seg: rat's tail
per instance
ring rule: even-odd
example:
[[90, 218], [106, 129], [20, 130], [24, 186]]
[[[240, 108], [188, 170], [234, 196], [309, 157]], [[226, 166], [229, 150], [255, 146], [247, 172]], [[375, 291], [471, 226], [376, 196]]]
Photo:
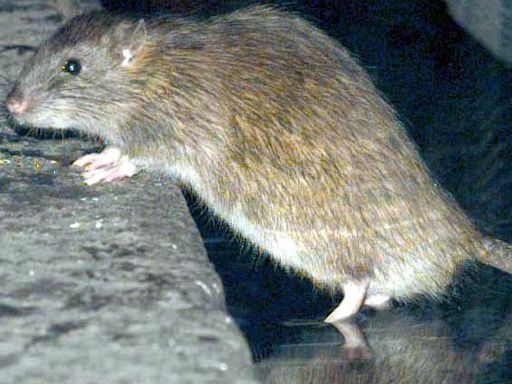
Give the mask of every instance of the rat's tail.
[[499, 269], [512, 275], [512, 244], [493, 238], [488, 237], [484, 237], [483, 240], [484, 250], [481, 256], [480, 261], [491, 266]]

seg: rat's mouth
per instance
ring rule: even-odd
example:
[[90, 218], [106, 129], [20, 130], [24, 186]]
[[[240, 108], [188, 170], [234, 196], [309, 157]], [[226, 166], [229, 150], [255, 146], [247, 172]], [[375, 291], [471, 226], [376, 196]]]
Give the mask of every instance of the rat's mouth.
[[17, 124], [30, 128], [41, 130], [49, 129], [58, 130], [67, 130], [76, 128], [76, 127], [71, 120], [64, 118], [50, 109], [44, 111], [32, 109], [20, 115], [12, 115], [13, 119]]
[[12, 113], [13, 112], [8, 111], [5, 115], [5, 119], [9, 126], [13, 128], [16, 132], [30, 129], [35, 128], [24, 119], [23, 116], [17, 116]]
[[13, 131], [20, 136], [28, 136], [40, 139], [49, 139], [62, 138], [79, 137], [84, 136], [78, 130], [71, 128], [63, 128], [55, 127], [50, 124], [35, 124], [27, 119], [10, 117], [8, 118], [8, 122]]
[[82, 136], [71, 124], [68, 124], [63, 121], [59, 122], [50, 117], [42, 117], [39, 113], [36, 120], [28, 111], [27, 113], [20, 116], [14, 116], [13, 114], [9, 114], [7, 120], [12, 129], [20, 136], [27, 136], [36, 137], [40, 139], [48, 139]]

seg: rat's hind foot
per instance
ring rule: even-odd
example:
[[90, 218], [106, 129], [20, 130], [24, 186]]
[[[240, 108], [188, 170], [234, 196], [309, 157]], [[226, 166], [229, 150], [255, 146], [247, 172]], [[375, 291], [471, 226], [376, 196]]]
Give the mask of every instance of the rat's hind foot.
[[383, 294], [373, 294], [375, 295], [370, 295], [364, 300], [364, 304], [362, 305], [368, 306], [377, 310], [381, 310], [388, 309], [391, 307], [391, 297], [387, 295]]
[[343, 285], [344, 297], [341, 303], [324, 321], [328, 323], [332, 323], [345, 320], [354, 315], [358, 312], [364, 301], [369, 283], [366, 281], [361, 282], [350, 282]]
[[131, 162], [127, 156], [121, 155], [121, 151], [116, 147], [109, 147], [100, 153], [89, 154], [80, 158], [73, 163], [73, 166], [85, 168], [85, 170], [82, 174], [86, 184], [91, 185], [101, 182], [111, 182], [126, 177], [130, 177], [137, 173], [140, 170]]

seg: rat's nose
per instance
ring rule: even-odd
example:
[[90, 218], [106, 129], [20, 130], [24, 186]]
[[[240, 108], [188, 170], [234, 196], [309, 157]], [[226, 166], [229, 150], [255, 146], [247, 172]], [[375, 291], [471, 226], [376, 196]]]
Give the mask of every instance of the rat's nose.
[[18, 116], [22, 114], [26, 111], [28, 105], [27, 101], [23, 99], [23, 94], [17, 86], [7, 95], [6, 106], [10, 113], [14, 116]]

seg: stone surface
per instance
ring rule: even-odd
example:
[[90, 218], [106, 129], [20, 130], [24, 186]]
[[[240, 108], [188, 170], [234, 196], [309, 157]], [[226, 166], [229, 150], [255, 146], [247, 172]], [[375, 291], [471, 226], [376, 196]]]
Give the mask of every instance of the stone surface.
[[[68, 165], [83, 153], [98, 150], [98, 144], [71, 137], [38, 138], [31, 135], [19, 136], [2, 120], [0, 129], [0, 383], [16, 383], [252, 383], [249, 348], [225, 308], [222, 283], [208, 260], [199, 234], [179, 188], [170, 180], [146, 174], [113, 185], [85, 186], [78, 173]], [[56, 28], [59, 22], [59, 15], [43, 1], [24, 1], [0, 3], [0, 64], [8, 80], [14, 79], [22, 63], [40, 42], [43, 36]], [[3, 80], [0, 94], [5, 95], [10, 81]]]
[[453, 18], [475, 38], [479, 41], [497, 57], [509, 64], [512, 64], [512, 3], [507, 0], [446, 0]]

